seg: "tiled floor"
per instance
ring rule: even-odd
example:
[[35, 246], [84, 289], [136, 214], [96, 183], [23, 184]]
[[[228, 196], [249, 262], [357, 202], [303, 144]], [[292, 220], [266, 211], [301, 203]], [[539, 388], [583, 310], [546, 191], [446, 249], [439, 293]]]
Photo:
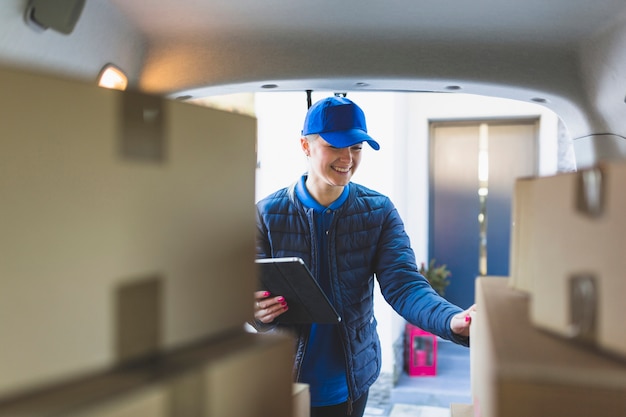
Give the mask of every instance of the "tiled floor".
[[470, 372], [469, 349], [441, 339], [438, 342], [438, 363], [436, 376], [412, 377], [405, 373], [400, 376], [397, 384], [393, 387], [391, 374], [383, 374], [371, 388], [365, 415], [367, 417], [421, 417], [440, 416], [448, 410], [451, 403], [458, 403], [467, 404], [471, 403]]

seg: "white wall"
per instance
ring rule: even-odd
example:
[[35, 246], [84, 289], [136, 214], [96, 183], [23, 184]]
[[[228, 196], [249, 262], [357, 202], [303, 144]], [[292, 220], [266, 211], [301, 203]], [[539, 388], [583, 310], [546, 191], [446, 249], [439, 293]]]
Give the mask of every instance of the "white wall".
[[[430, 120], [442, 120], [502, 117], [537, 117], [541, 119], [539, 168], [541, 176], [555, 173], [557, 169], [557, 159], [558, 117], [552, 112], [538, 105], [514, 101], [459, 94], [389, 93], [351, 93], [347, 95], [365, 111], [369, 134], [380, 142], [381, 148], [378, 152], [365, 145], [362, 164], [352, 180], [388, 195], [392, 199], [404, 221], [418, 261], [427, 261], [428, 231], [428, 130]], [[297, 179], [306, 169], [306, 162], [299, 145], [300, 134], [307, 107], [306, 92], [288, 93], [257, 93], [255, 100], [258, 123], [258, 139], [257, 200], [280, 187], [288, 185]], [[393, 373], [394, 361], [392, 345], [402, 334], [404, 322], [385, 302], [378, 290], [374, 302], [383, 349], [383, 372]], [[313, 102], [332, 93], [328, 92], [313, 93]]]

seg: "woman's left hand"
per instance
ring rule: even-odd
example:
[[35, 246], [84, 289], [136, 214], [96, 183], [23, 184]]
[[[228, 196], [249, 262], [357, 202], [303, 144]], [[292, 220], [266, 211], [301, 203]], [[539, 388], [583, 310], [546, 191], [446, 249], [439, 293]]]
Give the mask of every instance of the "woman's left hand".
[[271, 323], [274, 319], [288, 310], [287, 302], [283, 296], [273, 296], [267, 291], [258, 291], [254, 293], [255, 301], [254, 311], [255, 319], [266, 324]]
[[472, 317], [476, 312], [476, 305], [474, 304], [466, 310], [453, 316], [453, 317], [450, 323], [450, 327], [453, 333], [463, 336], [468, 337], [470, 336], [470, 326]]

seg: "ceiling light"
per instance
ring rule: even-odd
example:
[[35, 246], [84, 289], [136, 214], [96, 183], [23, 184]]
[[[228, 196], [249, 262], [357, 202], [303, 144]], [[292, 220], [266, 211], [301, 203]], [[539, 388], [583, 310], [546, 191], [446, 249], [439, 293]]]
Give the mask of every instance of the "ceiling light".
[[120, 90], [122, 91], [126, 89], [128, 84], [128, 79], [125, 73], [119, 68], [112, 64], [107, 64], [102, 69], [98, 78], [98, 86], [106, 88]]

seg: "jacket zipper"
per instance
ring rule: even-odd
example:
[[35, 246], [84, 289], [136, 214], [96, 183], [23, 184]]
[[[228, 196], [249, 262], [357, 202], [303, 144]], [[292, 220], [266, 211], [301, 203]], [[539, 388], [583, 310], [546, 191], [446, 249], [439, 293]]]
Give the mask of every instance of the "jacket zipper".
[[[347, 405], [347, 409], [348, 415], [352, 415], [353, 411], [353, 400], [354, 396], [351, 381], [347, 349], [344, 333], [342, 330], [343, 323], [337, 324], [340, 338], [342, 345], [342, 349], [344, 357], [345, 368], [346, 374], [346, 380], [348, 391]], [[335, 283], [333, 271], [330, 264], [330, 254], [331, 250], [330, 245], [330, 234], [327, 234], [328, 243], [327, 248], [329, 252], [329, 263], [328, 267], [329, 275], [329, 281], [334, 300], [336, 300], [335, 291]], [[336, 218], [334, 218], [332, 223], [336, 222]], [[330, 231], [333, 227], [328, 227]]]
[[300, 333], [301, 334], [300, 339], [303, 341], [300, 343], [298, 343], [298, 348], [301, 349], [302, 353], [297, 359], [295, 378], [294, 378], [296, 382], [300, 382], [301, 371], [308, 344], [309, 338], [310, 328], [308, 325], [306, 332], [301, 328]]

